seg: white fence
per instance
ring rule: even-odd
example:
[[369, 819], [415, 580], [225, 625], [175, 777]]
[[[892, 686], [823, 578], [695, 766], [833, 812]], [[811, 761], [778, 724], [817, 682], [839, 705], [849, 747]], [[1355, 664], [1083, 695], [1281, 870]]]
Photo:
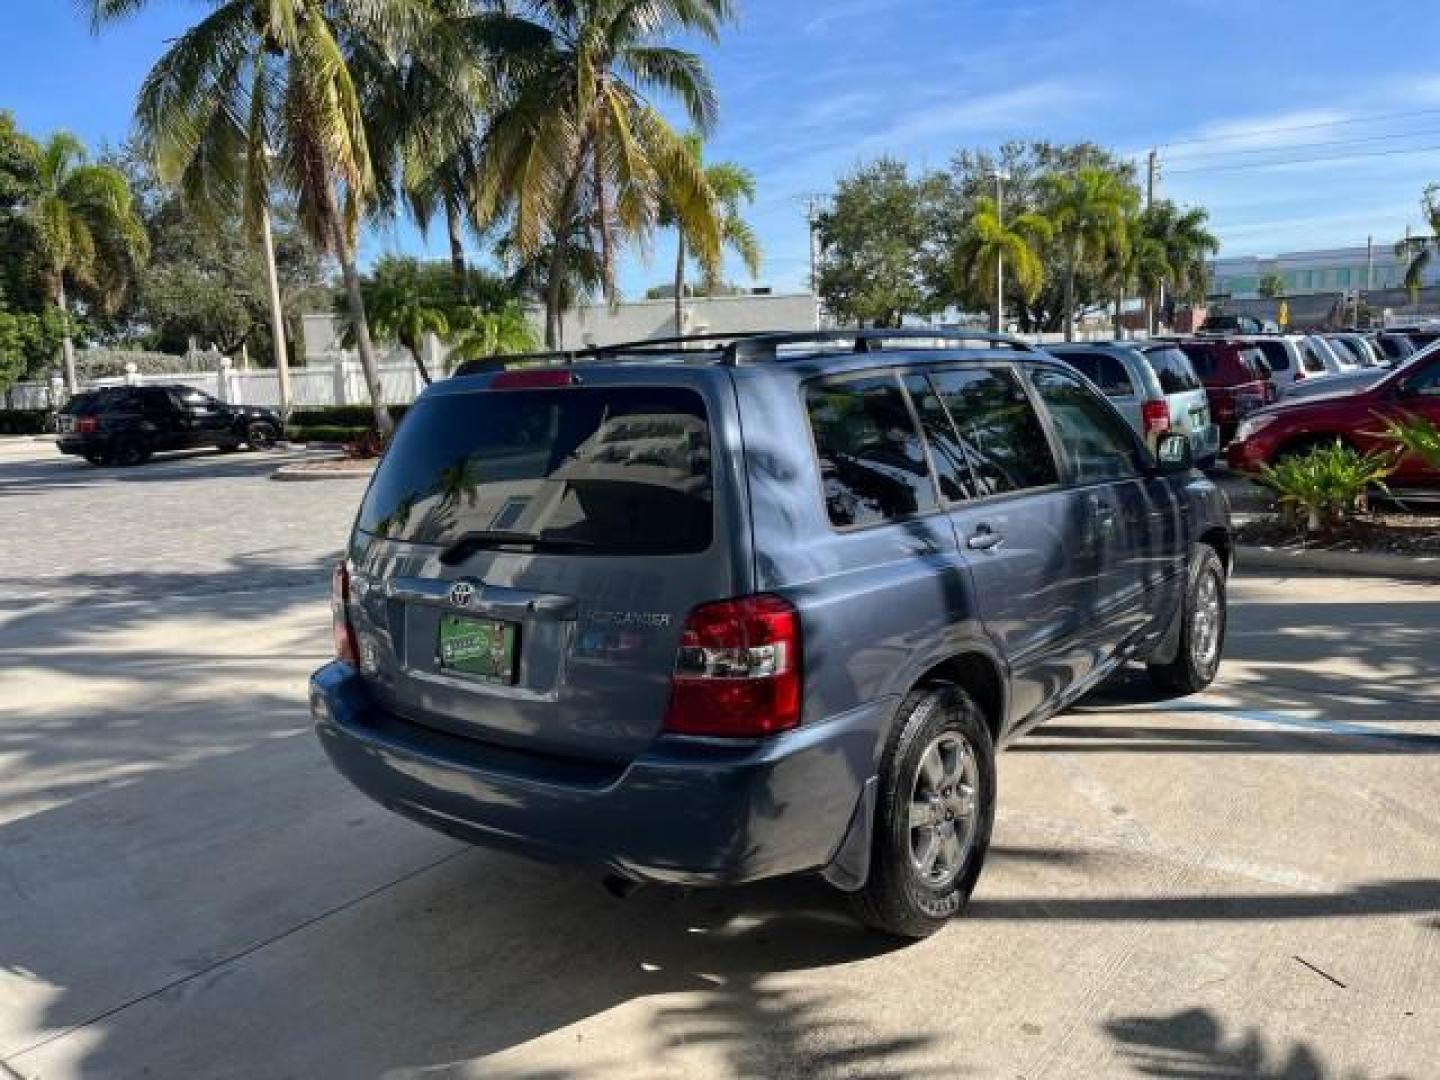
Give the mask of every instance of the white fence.
[[[237, 370], [228, 358], [220, 357], [216, 369], [206, 371], [142, 374], [132, 369], [122, 376], [85, 380], [82, 389], [127, 385], [134, 386], [184, 384], [231, 403], [280, 407], [279, 378], [275, 369]], [[343, 353], [328, 363], [292, 368], [290, 372], [292, 410], [370, 403], [361, 365], [351, 354]], [[378, 366], [382, 393], [386, 404], [407, 404], [424, 388], [418, 370], [407, 352], [394, 353]], [[16, 383], [0, 399], [0, 409], [50, 409], [62, 404], [66, 397], [62, 381], [57, 376], [48, 383]], [[431, 375], [444, 375], [443, 358], [439, 350], [428, 350]]]

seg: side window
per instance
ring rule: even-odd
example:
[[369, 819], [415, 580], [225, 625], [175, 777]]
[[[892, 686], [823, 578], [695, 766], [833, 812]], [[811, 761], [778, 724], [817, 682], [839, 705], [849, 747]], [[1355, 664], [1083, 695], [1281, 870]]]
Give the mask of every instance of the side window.
[[832, 524], [841, 527], [878, 524], [935, 508], [936, 500], [924, 450], [903, 391], [894, 376], [849, 381], [812, 383], [806, 387], [806, 403], [817, 449], [827, 511]]
[[1404, 392], [1408, 395], [1431, 397], [1440, 397], [1440, 363], [1430, 363], [1427, 368], [1408, 378], [1403, 385]]
[[1323, 373], [1326, 369], [1324, 360], [1309, 342], [1303, 343], [1304, 358], [1303, 363], [1306, 371], [1310, 373]]
[[1012, 370], [983, 368], [937, 371], [930, 376], [932, 384], [950, 414], [971, 463], [979, 496], [996, 495], [1054, 484], [1059, 478], [1048, 439], [1029, 399]]
[[1057, 353], [1062, 359], [1076, 368], [1108, 396], [1129, 396], [1134, 394], [1134, 387], [1122, 361], [1108, 353], [1084, 351]]
[[1279, 342], [1264, 342], [1259, 347], [1272, 371], [1287, 371], [1290, 367], [1289, 355], [1283, 343]]
[[1034, 385], [1052, 418], [1060, 439], [1073, 463], [1078, 483], [1089, 483], [1126, 478], [1137, 474], [1135, 442], [1128, 424], [1078, 381], [1067, 374], [1052, 368], [1041, 367], [1033, 370]]
[[1189, 360], [1181, 350], [1172, 347], [1148, 350], [1145, 355], [1155, 372], [1163, 394], [1176, 394], [1201, 389], [1202, 385], [1197, 377]]
[[171, 411], [171, 403], [169, 395], [164, 389], [153, 388], [144, 390], [142, 394], [144, 405], [144, 411], [148, 414], [154, 416], [163, 416]]
[[976, 493], [963, 446], [940, 399], [925, 376], [917, 373], [906, 376], [905, 384], [921, 422], [942, 496], [948, 502], [959, 502], [975, 498]]

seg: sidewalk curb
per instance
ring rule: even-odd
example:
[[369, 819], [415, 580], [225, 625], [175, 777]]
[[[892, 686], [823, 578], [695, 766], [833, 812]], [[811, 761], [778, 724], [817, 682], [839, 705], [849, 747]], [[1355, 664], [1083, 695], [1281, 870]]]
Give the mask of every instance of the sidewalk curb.
[[[359, 466], [341, 469], [316, 469], [308, 468], [310, 461], [282, 466], [270, 475], [270, 479], [275, 481], [290, 482], [311, 482], [335, 480], [368, 479], [375, 473], [375, 463], [370, 463], [368, 467]], [[329, 461], [342, 459], [343, 455], [316, 455], [316, 461]]]
[[1237, 568], [1247, 570], [1263, 570], [1342, 575], [1376, 576], [1428, 581], [1440, 581], [1440, 557], [1316, 550], [1286, 549], [1264, 546], [1238, 545], [1235, 552]]

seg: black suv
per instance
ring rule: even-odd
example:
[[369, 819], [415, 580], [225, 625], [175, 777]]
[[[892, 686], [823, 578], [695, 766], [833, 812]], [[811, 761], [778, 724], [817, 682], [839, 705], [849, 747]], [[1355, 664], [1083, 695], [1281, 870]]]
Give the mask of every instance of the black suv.
[[154, 452], [212, 446], [229, 452], [244, 444], [258, 450], [272, 447], [283, 427], [279, 413], [267, 408], [229, 404], [184, 384], [156, 386], [104, 388], [75, 395], [61, 410], [57, 419], [58, 447], [62, 453], [82, 456], [93, 465], [112, 464], [126, 466], [144, 463]]

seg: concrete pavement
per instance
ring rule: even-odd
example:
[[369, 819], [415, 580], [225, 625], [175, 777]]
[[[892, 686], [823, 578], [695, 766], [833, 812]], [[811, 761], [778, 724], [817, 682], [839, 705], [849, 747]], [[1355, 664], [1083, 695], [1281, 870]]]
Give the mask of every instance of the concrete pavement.
[[[975, 1076], [990, 1077], [1434, 1077], [1440, 1054], [1440, 687], [1433, 675], [1440, 630], [1440, 585], [1250, 577], [1235, 582], [1228, 659], [1216, 689], [1190, 701], [1158, 702], [1140, 679], [1122, 680], [1004, 754], [995, 847], [969, 913], [933, 939], [900, 949], [861, 933], [823, 885], [795, 880], [721, 892], [649, 889], [617, 902], [587, 873], [463, 847], [373, 807], [332, 773], [307, 730], [303, 678], [330, 650], [323, 564], [349, 525], [344, 499], [285, 508], [300, 550], [273, 552], [223, 506], [282, 490], [258, 473], [197, 485], [186, 473], [208, 463], [165, 464], [177, 477], [96, 488], [145, 487], [145, 515], [171, 521], [176, 499], [216, 521], [178, 577], [157, 557], [92, 530], [90, 544], [117, 559], [93, 591], [68, 589], [62, 572], [31, 593], [8, 565], [0, 598], [0, 1063], [16, 1076], [299, 1077]], [[0, 551], [44, 566], [43, 537], [23, 532], [68, 485], [43, 479], [33, 494], [9, 479], [0, 460]], [[83, 542], [56, 536], [76, 573], [86, 573]]]

